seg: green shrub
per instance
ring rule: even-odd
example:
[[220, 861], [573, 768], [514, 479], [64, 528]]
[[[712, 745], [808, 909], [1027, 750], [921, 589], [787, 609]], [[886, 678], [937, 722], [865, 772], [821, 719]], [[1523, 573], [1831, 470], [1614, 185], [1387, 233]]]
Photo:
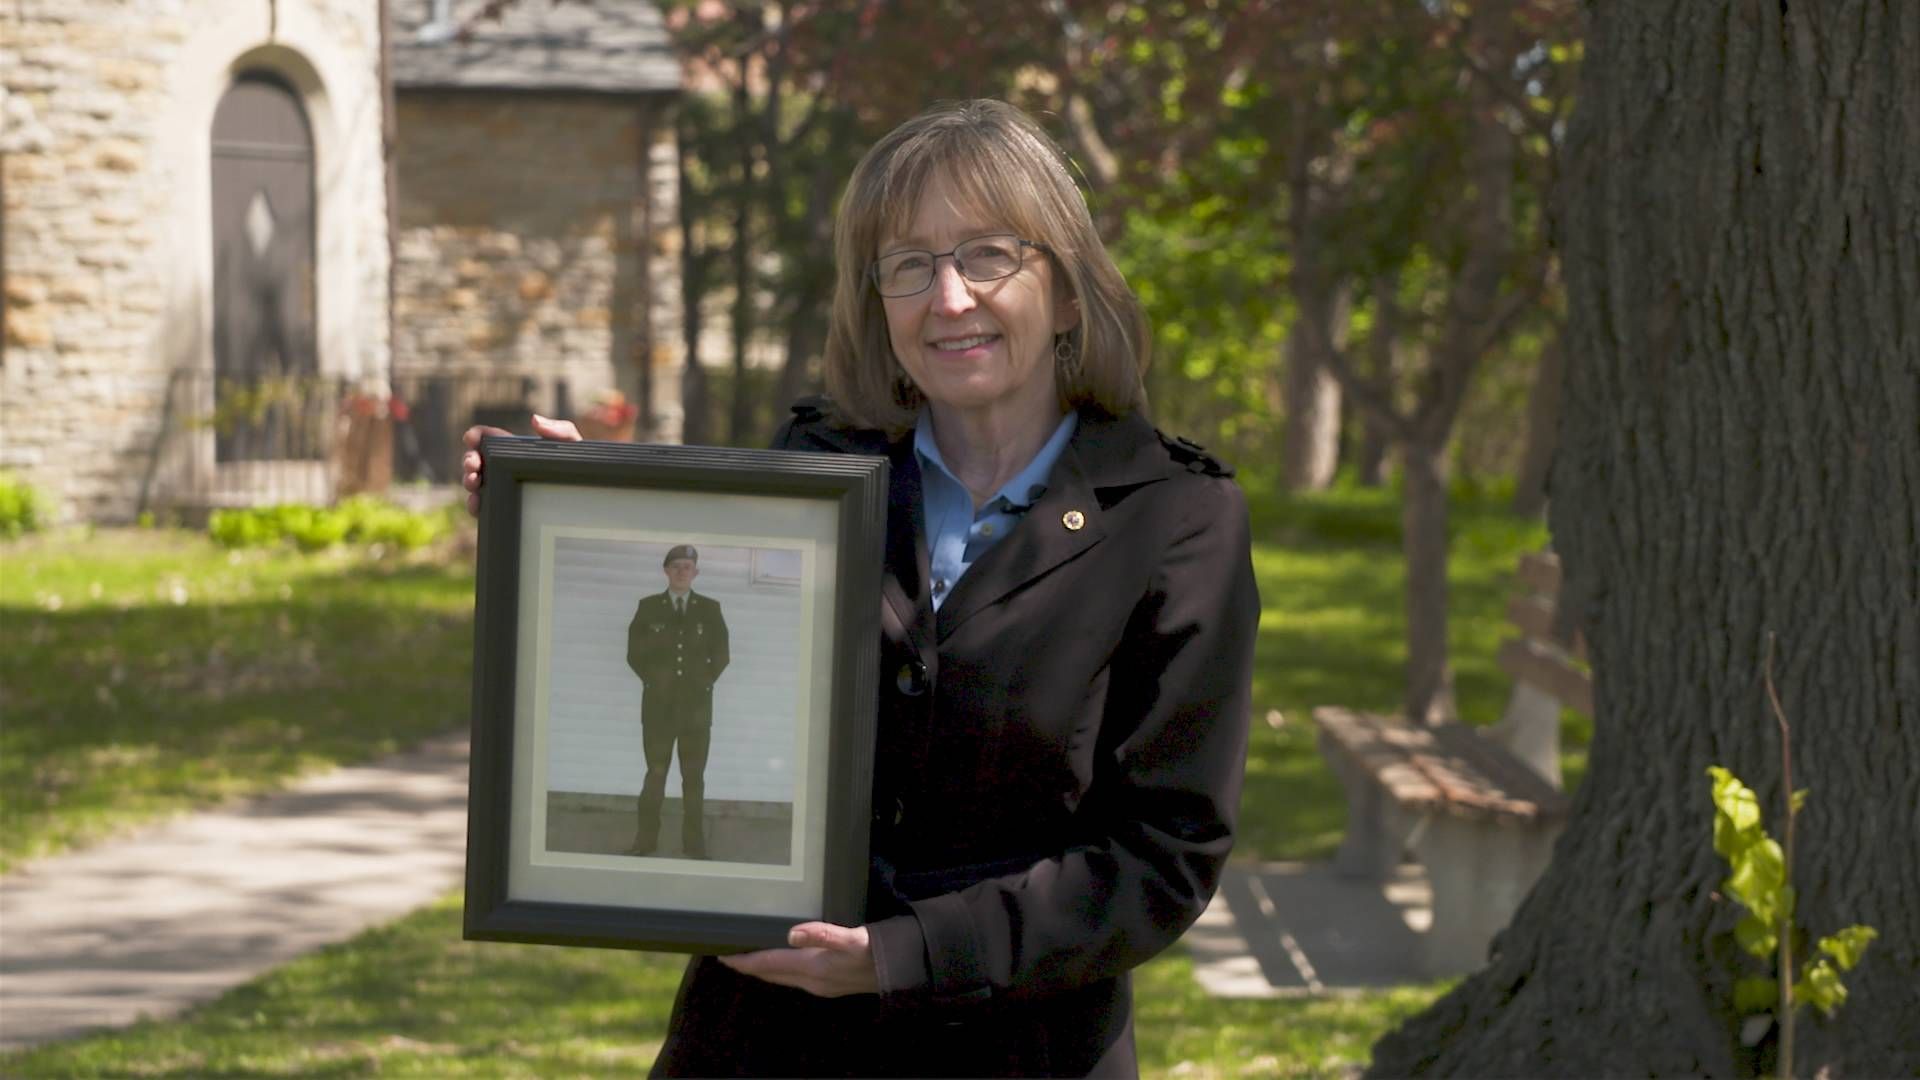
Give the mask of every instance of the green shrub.
[[0, 537], [13, 538], [40, 529], [45, 523], [45, 511], [42, 497], [36, 490], [10, 473], [0, 472]]
[[214, 510], [209, 519], [209, 535], [217, 543], [228, 548], [261, 547], [271, 545], [280, 539], [278, 520], [255, 509]]
[[287, 539], [304, 551], [317, 551], [342, 543], [407, 551], [424, 547], [446, 536], [452, 530], [452, 518], [446, 513], [434, 511], [414, 512], [370, 496], [355, 496], [330, 509], [292, 503], [260, 508], [215, 511], [209, 520], [209, 534], [215, 542], [230, 548], [271, 546]]
[[317, 510], [288, 524], [286, 531], [300, 549], [306, 551], [315, 551], [329, 548], [347, 539], [352, 522], [339, 514], [323, 510]]

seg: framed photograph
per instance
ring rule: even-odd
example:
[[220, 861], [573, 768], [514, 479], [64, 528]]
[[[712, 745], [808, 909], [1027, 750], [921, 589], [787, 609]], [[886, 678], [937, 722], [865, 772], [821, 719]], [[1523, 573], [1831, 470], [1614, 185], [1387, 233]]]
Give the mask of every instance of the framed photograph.
[[781, 946], [792, 924], [818, 919], [849, 925], [864, 921], [888, 462], [878, 457], [492, 437], [485, 441], [486, 476], [477, 573], [470, 796], [464, 934], [469, 939], [717, 953]]

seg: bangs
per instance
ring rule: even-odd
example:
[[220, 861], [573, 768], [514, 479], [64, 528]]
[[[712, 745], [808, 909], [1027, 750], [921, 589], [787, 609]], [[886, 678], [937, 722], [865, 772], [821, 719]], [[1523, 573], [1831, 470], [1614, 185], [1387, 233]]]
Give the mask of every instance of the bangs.
[[[1030, 240], [1058, 249], [1062, 238], [1072, 232], [1056, 219], [1061, 213], [1059, 193], [1036, 179], [1028, 162], [1006, 145], [1001, 133], [982, 132], [957, 126], [927, 131], [900, 147], [881, 179], [872, 254], [887, 237], [903, 236], [909, 229], [932, 178], [937, 174], [946, 182], [960, 212], [989, 226], [1005, 227]], [[1064, 172], [1049, 152], [1045, 157]]]

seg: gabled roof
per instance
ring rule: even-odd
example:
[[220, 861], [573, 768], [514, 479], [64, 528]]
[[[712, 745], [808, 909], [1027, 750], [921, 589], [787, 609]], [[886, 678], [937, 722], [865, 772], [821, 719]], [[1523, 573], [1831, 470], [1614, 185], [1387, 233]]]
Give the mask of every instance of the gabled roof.
[[[497, 19], [477, 20], [487, 0], [451, 0], [450, 27], [433, 27], [434, 0], [392, 0], [392, 65], [397, 89], [442, 89], [560, 91], [618, 94], [640, 94], [679, 90], [682, 73], [658, 9], [647, 0], [511, 0]], [[452, 32], [466, 26], [465, 36]]]

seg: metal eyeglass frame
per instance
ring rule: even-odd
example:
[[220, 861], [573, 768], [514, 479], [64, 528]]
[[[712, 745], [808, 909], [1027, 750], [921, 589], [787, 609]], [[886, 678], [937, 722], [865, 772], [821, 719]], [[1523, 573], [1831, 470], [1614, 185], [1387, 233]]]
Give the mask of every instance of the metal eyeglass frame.
[[[1024, 258], [1006, 273], [985, 277], [976, 277], [968, 273], [965, 264], [958, 256], [960, 249], [983, 240], [1003, 237], [1013, 240], [1020, 249], [1030, 248], [1045, 253], [1050, 253], [1052, 249], [1043, 243], [1026, 239], [1012, 233], [989, 233], [963, 240], [948, 252], [938, 253], [925, 249], [901, 249], [887, 253], [870, 263], [866, 275], [872, 283], [878, 295], [886, 299], [896, 299], [918, 295], [931, 289], [937, 277], [937, 261], [941, 258], [953, 258], [956, 269], [965, 280], [978, 283], [1003, 279], [1015, 275], [1024, 265]], [[885, 259], [908, 254], [921, 254], [930, 257], [930, 268], [926, 284], [910, 292], [888, 294], [881, 288], [879, 271], [880, 263]]]

